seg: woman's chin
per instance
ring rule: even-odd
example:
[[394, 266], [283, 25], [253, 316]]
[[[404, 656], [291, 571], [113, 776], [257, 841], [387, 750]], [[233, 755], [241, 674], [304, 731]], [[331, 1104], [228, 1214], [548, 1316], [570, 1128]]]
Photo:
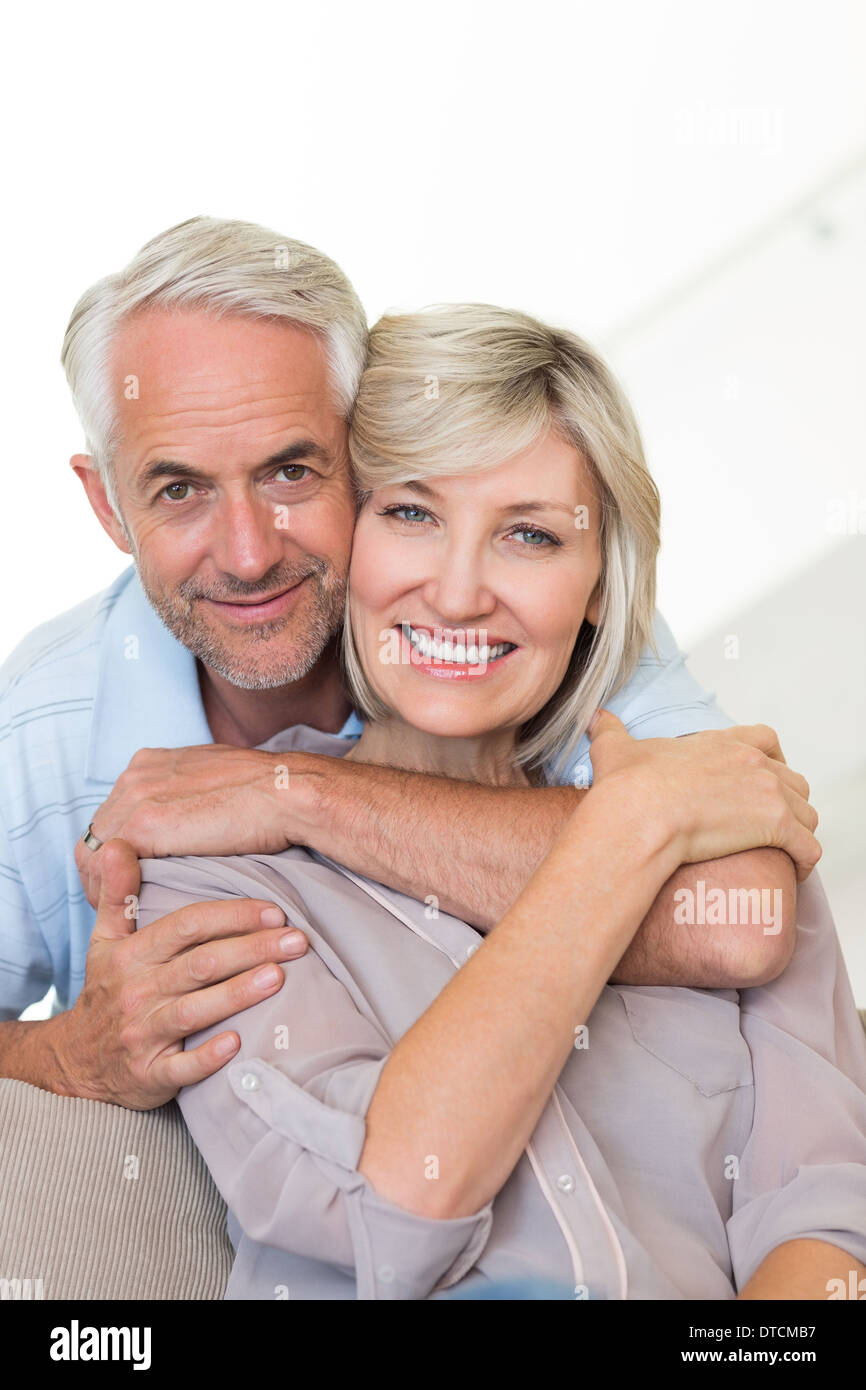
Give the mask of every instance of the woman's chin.
[[501, 728], [504, 721], [495, 716], [491, 711], [470, 711], [451, 709], [426, 709], [418, 702], [403, 705], [401, 701], [401, 705], [392, 704], [391, 708], [405, 724], [418, 731], [432, 737], [453, 739], [460, 738], [477, 738]]

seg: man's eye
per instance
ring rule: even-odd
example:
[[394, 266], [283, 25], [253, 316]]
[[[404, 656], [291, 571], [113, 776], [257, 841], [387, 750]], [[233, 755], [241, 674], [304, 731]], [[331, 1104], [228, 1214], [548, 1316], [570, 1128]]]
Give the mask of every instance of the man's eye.
[[161, 495], [166, 497], [170, 501], [181, 501], [186, 500], [190, 493], [192, 485], [187, 482], [177, 482], [168, 485], [163, 489]]
[[301, 481], [304, 475], [310, 472], [307, 466], [297, 463], [290, 463], [280, 467], [277, 474], [284, 474], [289, 475], [284, 479], [291, 482]]

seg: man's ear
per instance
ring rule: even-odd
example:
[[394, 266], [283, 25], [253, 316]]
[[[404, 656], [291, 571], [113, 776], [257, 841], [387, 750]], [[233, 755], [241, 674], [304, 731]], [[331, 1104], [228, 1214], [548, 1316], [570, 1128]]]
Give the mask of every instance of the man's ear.
[[122, 552], [132, 554], [131, 549], [122, 526], [111, 506], [99, 471], [93, 459], [87, 455], [79, 454], [70, 458], [70, 465], [83, 485], [91, 506], [102, 527]]

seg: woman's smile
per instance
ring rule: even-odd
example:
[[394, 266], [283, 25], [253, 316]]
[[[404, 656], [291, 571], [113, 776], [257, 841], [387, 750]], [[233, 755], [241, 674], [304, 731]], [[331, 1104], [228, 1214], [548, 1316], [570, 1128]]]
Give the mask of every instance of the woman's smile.
[[[393, 718], [412, 728], [419, 756], [435, 759], [435, 739], [466, 739], [467, 766], [478, 771], [478, 739], [491, 738], [499, 767], [505, 729], [513, 747], [520, 729], [554, 696], [566, 673], [583, 622], [597, 620], [600, 566], [598, 490], [590, 466], [573, 444], [551, 429], [525, 450], [488, 467], [401, 483], [386, 483], [371, 492], [356, 525], [349, 586], [349, 606], [353, 635], [369, 686], [384, 707], [376, 719], [393, 736]], [[359, 757], [373, 751], [369, 726], [361, 738]], [[586, 528], [574, 525], [581, 506], [593, 520]], [[454, 776], [455, 748], [446, 753]]]
[[409, 664], [421, 674], [439, 679], [464, 680], [476, 680], [503, 667], [507, 658], [520, 650], [518, 644], [491, 635], [486, 628], [476, 627], [451, 628], [438, 626], [419, 625], [405, 621], [395, 626], [402, 639], [402, 653]]

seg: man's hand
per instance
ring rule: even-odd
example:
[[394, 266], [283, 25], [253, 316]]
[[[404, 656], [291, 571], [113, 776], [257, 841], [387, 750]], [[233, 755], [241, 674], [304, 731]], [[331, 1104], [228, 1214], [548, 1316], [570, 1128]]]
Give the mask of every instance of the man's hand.
[[[274, 853], [287, 848], [292, 841], [286, 832], [288, 767], [335, 761], [287, 751], [278, 753], [213, 744], [177, 749], [143, 749], [136, 753], [93, 819], [93, 832], [101, 841], [119, 837], [128, 842], [140, 858], [188, 854]], [[75, 850], [75, 860], [86, 896], [93, 907], [98, 906], [103, 850], [93, 851], [79, 841]]]
[[183, 1038], [217, 1023], [275, 993], [282, 986], [284, 975], [275, 962], [295, 959], [308, 949], [304, 933], [286, 926], [283, 910], [265, 901], [234, 898], [189, 905], [136, 932], [134, 913], [140, 882], [139, 863], [130, 844], [113, 839], [100, 850], [103, 872], [97, 919], [91, 938], [83, 989], [71, 1011], [52, 1020], [59, 1080], [49, 1088], [60, 1093], [106, 1101], [141, 1110], [156, 1108], [174, 1097], [180, 1088], [209, 1076], [225, 1064], [241, 1045], [237, 1032], [222, 1033], [188, 1052], [183, 1050]]

